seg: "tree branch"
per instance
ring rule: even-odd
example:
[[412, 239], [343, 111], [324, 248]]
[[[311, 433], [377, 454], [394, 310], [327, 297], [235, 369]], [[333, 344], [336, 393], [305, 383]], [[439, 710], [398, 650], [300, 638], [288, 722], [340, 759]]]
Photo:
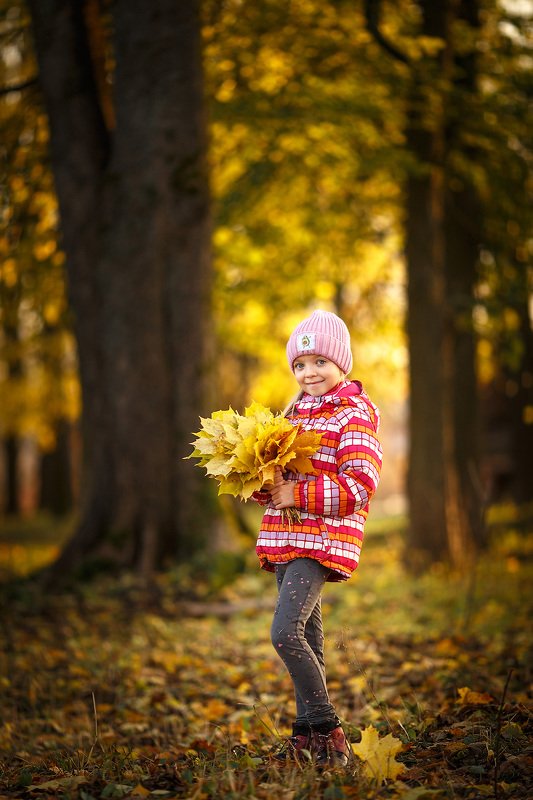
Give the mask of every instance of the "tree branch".
[[381, 9], [381, 0], [365, 0], [364, 5], [366, 22], [368, 30], [376, 42], [386, 52], [395, 59], [405, 64], [410, 64], [409, 58], [387, 39], [384, 37], [379, 28]]

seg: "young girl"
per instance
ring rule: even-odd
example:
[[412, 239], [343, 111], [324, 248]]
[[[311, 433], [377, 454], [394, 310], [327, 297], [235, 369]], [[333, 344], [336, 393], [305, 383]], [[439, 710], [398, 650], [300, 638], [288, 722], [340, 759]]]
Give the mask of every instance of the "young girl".
[[[297, 759], [303, 750], [310, 752], [317, 766], [346, 766], [351, 758], [351, 750], [328, 694], [324, 660], [324, 643], [321, 609], [321, 594], [326, 581], [342, 581], [348, 579], [358, 564], [369, 500], [374, 493], [379, 479], [382, 455], [378, 439], [379, 413], [359, 383], [345, 380], [353, 364], [348, 328], [339, 317], [330, 312], [316, 311], [296, 327], [287, 344], [288, 362], [302, 391], [285, 415], [304, 429], [323, 433], [319, 451], [312, 459], [315, 474], [278, 473], [272, 491], [255, 494], [258, 502], [267, 503], [256, 547], [262, 568], [276, 573], [279, 595], [272, 626], [272, 644], [285, 664], [294, 684], [296, 703], [296, 717], [286, 752]], [[294, 507], [299, 510], [300, 519], [288, 522], [283, 510]]]

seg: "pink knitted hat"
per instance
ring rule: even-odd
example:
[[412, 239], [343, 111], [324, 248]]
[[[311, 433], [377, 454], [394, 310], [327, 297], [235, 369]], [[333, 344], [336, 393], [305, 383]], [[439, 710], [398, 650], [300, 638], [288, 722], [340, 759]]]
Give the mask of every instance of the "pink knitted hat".
[[337, 364], [346, 375], [351, 371], [353, 363], [350, 340], [350, 336], [347, 326], [338, 316], [331, 312], [316, 310], [296, 327], [289, 339], [287, 345], [287, 358], [292, 371], [294, 360], [299, 356], [315, 354], [321, 355]]

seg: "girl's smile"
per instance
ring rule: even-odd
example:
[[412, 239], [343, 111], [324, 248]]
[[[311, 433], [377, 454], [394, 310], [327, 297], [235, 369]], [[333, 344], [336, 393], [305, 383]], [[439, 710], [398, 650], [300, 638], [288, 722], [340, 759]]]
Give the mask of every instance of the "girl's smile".
[[322, 396], [335, 387], [345, 376], [341, 370], [335, 363], [320, 355], [313, 354], [300, 356], [293, 362], [293, 371], [297, 381], [301, 388], [308, 394], [314, 397]]

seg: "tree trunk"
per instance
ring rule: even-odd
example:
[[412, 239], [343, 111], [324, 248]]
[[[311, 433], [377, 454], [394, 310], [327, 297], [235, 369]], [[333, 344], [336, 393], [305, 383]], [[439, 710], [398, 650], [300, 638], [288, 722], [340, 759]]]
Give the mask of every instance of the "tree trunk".
[[[116, 523], [120, 529], [135, 530], [135, 560], [145, 566], [165, 555], [176, 554], [177, 548], [198, 537], [201, 516], [200, 506], [201, 475], [182, 459], [204, 403], [205, 383], [206, 327], [210, 264], [210, 238], [206, 151], [206, 128], [203, 105], [198, 8], [165, 0], [149, 4], [124, 0], [116, 4], [115, 143], [110, 169], [112, 185], [107, 197], [109, 218], [116, 221], [107, 236], [103, 269], [108, 373], [114, 457], [122, 466], [117, 472]], [[112, 269], [116, 262], [127, 265], [127, 269]], [[159, 542], [154, 545], [154, 530], [159, 532]]]
[[[430, 83], [422, 69], [413, 68], [408, 125], [406, 133], [407, 147], [417, 160], [407, 180], [406, 195], [405, 247], [408, 276], [408, 309], [407, 320], [410, 390], [408, 494], [410, 510], [409, 541], [408, 557], [410, 565], [416, 569], [423, 567], [428, 560], [437, 560], [447, 555], [446, 494], [446, 477], [444, 453], [445, 379], [443, 368], [443, 347], [445, 323], [445, 246], [443, 226], [444, 216], [444, 144], [442, 126], [434, 123], [430, 129], [426, 118]], [[445, 38], [447, 24], [443, 3], [424, 4], [423, 35]]]
[[173, 0], [118, 0], [113, 9], [114, 49], [114, 131], [106, 131], [95, 85], [83, 14], [76, 0], [31, 1], [42, 87], [50, 119], [52, 156], [69, 274], [70, 296], [76, 322], [82, 387], [85, 469], [83, 510], [80, 526], [60, 557], [58, 568], [67, 569], [103, 544], [118, 549], [124, 562], [146, 573], [164, 561], [203, 544], [207, 521], [201, 473], [182, 458], [189, 452], [188, 443], [204, 404], [206, 368], [206, 326], [210, 277], [210, 226], [198, 2], [178, 3]]
[[[410, 176], [407, 187], [406, 244], [406, 258], [409, 266], [408, 279], [408, 308], [407, 327], [409, 343], [409, 365], [410, 387], [408, 496], [410, 501], [410, 545], [409, 558], [416, 569], [423, 564], [427, 551], [437, 560], [446, 554], [445, 483], [443, 451], [444, 409], [442, 358], [444, 286], [442, 245], [439, 241], [440, 216], [442, 212], [438, 171], [432, 167], [430, 175]], [[417, 133], [412, 129], [407, 136], [411, 146], [415, 146], [420, 157], [421, 150], [432, 146], [431, 137], [420, 132], [416, 145]]]
[[50, 0], [46, 5], [36, 0], [29, 0], [40, 82], [50, 127], [50, 152], [60, 213], [62, 242], [67, 258], [67, 283], [77, 345], [83, 408], [82, 427], [84, 462], [82, 473], [81, 524], [63, 556], [60, 567], [75, 554], [80, 557], [104, 536], [109, 523], [113, 482], [104, 422], [105, 399], [103, 318], [99, 279], [101, 252], [100, 212], [106, 164], [109, 158], [110, 142], [99, 105], [85, 29], [82, 4], [69, 0]]
[[533, 343], [532, 324], [528, 301], [530, 291], [528, 271], [524, 263], [514, 262], [519, 280], [518, 298], [515, 308], [520, 324], [519, 330], [522, 347], [519, 369], [514, 374], [509, 370], [507, 377], [508, 384], [513, 390], [512, 396], [508, 402], [511, 434], [511, 455], [513, 463], [512, 494], [514, 501], [519, 504], [531, 503], [533, 499], [532, 479], [533, 471], [533, 421], [531, 417], [533, 406]]
[[[480, 513], [481, 499], [479, 472], [477, 388], [472, 310], [481, 228], [477, 198], [466, 174], [457, 175], [453, 158], [458, 152], [470, 156], [461, 139], [464, 116], [475, 93], [476, 78], [474, 56], [455, 56], [453, 48], [452, 13], [473, 27], [478, 25], [476, 0], [464, 0], [459, 5], [425, 0], [420, 4], [423, 12], [422, 35], [440, 38], [444, 42], [437, 69], [413, 67], [413, 89], [406, 143], [418, 162], [407, 183], [406, 251], [408, 271], [408, 321], [411, 404], [410, 441], [411, 447], [408, 482], [410, 510], [409, 559], [422, 563], [446, 558], [458, 566], [467, 565], [474, 551], [485, 542]], [[428, 119], [428, 107], [434, 113]]]
[[[448, 465], [447, 498], [449, 551], [453, 562], [459, 565], [468, 562], [475, 551], [486, 544], [486, 530], [482, 522], [483, 499], [480, 473], [478, 384], [476, 370], [476, 345], [473, 324], [473, 308], [478, 272], [479, 248], [483, 238], [479, 199], [470, 174], [454, 167], [454, 158], [458, 153], [471, 165], [476, 163], [477, 153], [473, 146], [464, 142], [464, 130], [469, 116], [477, 111], [477, 55], [473, 48], [465, 52], [453, 53], [452, 85], [446, 124], [446, 148], [447, 152], [445, 214], [447, 319], [445, 359], [448, 419]], [[455, 20], [467, 24], [472, 31], [480, 30], [478, 0], [462, 0], [454, 5]]]
[[13, 435], [9, 435], [4, 440], [5, 464], [5, 491], [4, 512], [8, 515], [18, 515], [20, 511], [18, 469], [18, 438]]
[[476, 357], [472, 318], [473, 296], [479, 240], [470, 237], [464, 215], [467, 208], [472, 209], [472, 215], [468, 218], [475, 228], [475, 214], [474, 201], [466, 190], [451, 196], [448, 192], [446, 222], [447, 244], [447, 291], [448, 301], [446, 327], [444, 367], [446, 371], [446, 410], [445, 429], [446, 433], [447, 489], [446, 503], [448, 518], [447, 522], [449, 550], [452, 561], [458, 565], [466, 561], [485, 543], [480, 511], [483, 501], [479, 468], [479, 419], [477, 377], [475, 367]]
[[[15, 382], [20, 381], [23, 375], [23, 365], [20, 348], [19, 317], [21, 298], [21, 288], [18, 281], [14, 286], [0, 285], [0, 298], [2, 309], [2, 335], [8, 380]], [[18, 413], [14, 412], [10, 427], [5, 433], [4, 440], [5, 464], [5, 513], [9, 515], [18, 515], [21, 510], [21, 494], [19, 464], [19, 451], [22, 432]]]

